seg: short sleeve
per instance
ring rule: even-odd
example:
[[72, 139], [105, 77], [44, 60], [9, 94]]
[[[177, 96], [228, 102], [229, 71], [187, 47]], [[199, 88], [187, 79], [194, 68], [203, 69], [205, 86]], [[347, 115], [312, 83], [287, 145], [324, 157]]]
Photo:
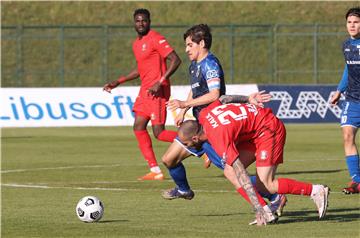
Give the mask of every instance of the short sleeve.
[[173, 50], [173, 49], [169, 44], [167, 40], [162, 35], [158, 34], [154, 34], [153, 42], [154, 48], [163, 58], [166, 58]]
[[219, 65], [218, 65], [216, 61], [210, 61], [206, 63], [203, 72], [203, 74], [205, 78], [208, 85], [208, 87], [210, 91], [214, 89], [220, 89], [221, 85], [220, 86], [220, 81], [221, 69]]

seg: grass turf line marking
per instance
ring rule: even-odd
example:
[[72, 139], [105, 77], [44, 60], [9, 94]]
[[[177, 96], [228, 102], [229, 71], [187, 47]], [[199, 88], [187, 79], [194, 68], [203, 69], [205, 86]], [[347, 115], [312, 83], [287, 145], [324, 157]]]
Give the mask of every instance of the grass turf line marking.
[[[84, 190], [93, 190], [114, 191], [118, 191], [122, 192], [133, 191], [158, 191], [162, 189], [139, 189], [119, 188], [108, 188], [94, 187], [90, 188], [88, 187], [64, 187], [66, 186], [55, 187], [46, 185], [28, 184], [22, 184], [10, 183], [8, 184], [1, 184], [1, 186], [7, 187], [20, 188], [24, 188], [45, 189], [63, 189]], [[235, 191], [233, 190], [203, 190], [199, 189], [201, 190], [194, 190], [194, 192], [215, 193], [235, 193]], [[331, 191], [331, 194], [342, 194], [342, 192]], [[141, 182], [140, 180], [139, 183]]]
[[[1, 171], [1, 174], [11, 173], [24, 172], [36, 171], [47, 170], [64, 170], [69, 169], [88, 168], [97, 168], [114, 167], [118, 167], [122, 166], [123, 167], [127, 165], [121, 164], [110, 164], [108, 165], [94, 165], [76, 166], [72, 166], [52, 167], [42, 168], [24, 169], [4, 170]], [[345, 159], [314, 159], [311, 161], [342, 161]], [[285, 162], [305, 162], [310, 160], [288, 160]], [[192, 163], [189, 161], [190, 162], [186, 162], [186, 164], [194, 164], [196, 163]], [[139, 164], [136, 166], [141, 166], [144, 164]], [[133, 166], [135, 165], [130, 165]]]

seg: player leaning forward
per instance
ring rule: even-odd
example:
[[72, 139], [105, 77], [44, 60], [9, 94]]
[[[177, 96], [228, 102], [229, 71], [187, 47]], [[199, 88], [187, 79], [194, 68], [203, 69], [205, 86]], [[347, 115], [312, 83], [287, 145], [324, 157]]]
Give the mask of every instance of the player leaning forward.
[[324, 217], [327, 209], [328, 201], [329, 187], [322, 185], [317, 185], [286, 178], [275, 178], [277, 166], [283, 162], [283, 152], [286, 135], [286, 131], [283, 122], [276, 117], [269, 108], [263, 108], [250, 104], [233, 103], [227, 104], [222, 104], [228, 101], [233, 102], [232, 96], [222, 96], [221, 98], [202, 110], [199, 115], [199, 121], [192, 120], [186, 121], [181, 125], [178, 132], [178, 136], [183, 143], [189, 147], [199, 148], [204, 142], [208, 141], [219, 156], [220, 154], [225, 162], [224, 174], [230, 181], [235, 175], [243, 189], [241, 195], [254, 206], [256, 213], [257, 219], [254, 223], [259, 225], [266, 224], [267, 220], [266, 216], [261, 218], [263, 212], [259, 203], [265, 203], [262, 197], [249, 190], [252, 186], [245, 169], [254, 162], [256, 163], [257, 182], [256, 187], [260, 190], [266, 191], [272, 193], [302, 195], [311, 197], [317, 207], [320, 218]]
[[[140, 77], [141, 81], [140, 90], [135, 102], [133, 109], [135, 116], [133, 130], [142, 154], [150, 168], [150, 172], [144, 176], [139, 178], [139, 180], [163, 180], [163, 175], [157, 162], [152, 146], [151, 139], [146, 129], [149, 121], [151, 120], [154, 136], [159, 140], [172, 143], [177, 134], [175, 131], [165, 130], [166, 114], [166, 103], [169, 99], [170, 95], [170, 85], [169, 78], [177, 69], [181, 61], [176, 53], [164, 37], [157, 32], [150, 29], [150, 12], [146, 9], [136, 9], [133, 15], [134, 19], [134, 26], [138, 35], [136, 39], [133, 43], [133, 50], [137, 64], [137, 68], [133, 69], [127, 76], [121, 76], [119, 79], [105, 85], [104, 90], [108, 92], [122, 83]], [[169, 62], [168, 68], [166, 63], [167, 59]]]

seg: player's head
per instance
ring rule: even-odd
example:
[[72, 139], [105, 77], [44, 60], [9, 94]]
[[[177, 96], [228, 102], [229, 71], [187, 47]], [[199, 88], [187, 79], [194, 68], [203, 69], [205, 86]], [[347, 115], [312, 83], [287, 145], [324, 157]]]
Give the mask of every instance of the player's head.
[[346, 18], [346, 22], [347, 30], [349, 34], [352, 38], [359, 38], [360, 36], [360, 7], [355, 7], [357, 8], [352, 8], [348, 10], [345, 16]]
[[192, 27], [185, 32], [183, 37], [185, 42], [186, 48], [185, 52], [189, 55], [188, 56], [191, 61], [196, 60], [204, 54], [202, 53], [207, 53], [209, 49], [210, 50], [212, 42], [212, 38], [211, 31], [208, 25], [204, 24], [200, 24]]
[[197, 148], [197, 149], [201, 148], [201, 145], [205, 142], [206, 138], [201, 125], [195, 120], [189, 120], [182, 123], [178, 131], [178, 135], [180, 140], [185, 146], [190, 147]]
[[150, 18], [150, 12], [146, 9], [136, 9], [134, 12], [133, 16], [134, 18], [134, 25], [135, 29], [138, 34], [139, 35], [143, 36], [147, 34], [149, 32], [150, 28], [151, 19]]

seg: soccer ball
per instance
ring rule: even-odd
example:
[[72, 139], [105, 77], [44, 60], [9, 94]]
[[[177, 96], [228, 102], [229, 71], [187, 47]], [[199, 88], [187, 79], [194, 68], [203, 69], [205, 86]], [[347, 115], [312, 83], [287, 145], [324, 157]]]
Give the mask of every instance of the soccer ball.
[[104, 212], [104, 208], [103, 204], [97, 197], [91, 196], [86, 196], [82, 198], [81, 198], [78, 203], [76, 207], [76, 213], [79, 219], [84, 222], [95, 222], [99, 221], [102, 217]]

